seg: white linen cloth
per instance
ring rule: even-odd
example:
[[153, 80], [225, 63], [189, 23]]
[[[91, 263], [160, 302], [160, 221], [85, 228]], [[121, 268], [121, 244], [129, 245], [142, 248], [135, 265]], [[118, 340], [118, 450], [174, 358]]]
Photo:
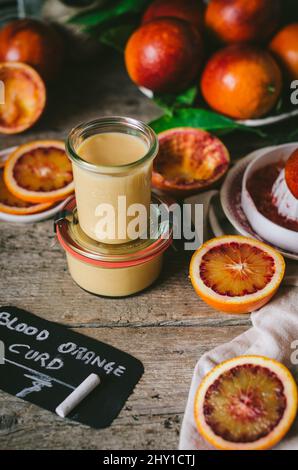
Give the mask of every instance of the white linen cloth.
[[[198, 433], [194, 419], [194, 397], [197, 389], [202, 379], [214, 366], [223, 361], [242, 355], [263, 355], [277, 360], [288, 366], [298, 379], [298, 366], [293, 364], [293, 358], [298, 358], [298, 354], [295, 355], [295, 346], [294, 342], [298, 340], [298, 262], [286, 260], [287, 270], [283, 285], [271, 302], [258, 311], [251, 314], [252, 328], [236, 338], [229, 343], [221, 345], [211, 351], [204, 354], [199, 360], [194, 371], [187, 403], [180, 434], [179, 450], [209, 450], [213, 449]], [[276, 446], [274, 450], [298, 450], [298, 417], [294, 425], [284, 440]], [[215, 192], [209, 192], [197, 197], [196, 202], [206, 204], [207, 213], [210, 201]]]

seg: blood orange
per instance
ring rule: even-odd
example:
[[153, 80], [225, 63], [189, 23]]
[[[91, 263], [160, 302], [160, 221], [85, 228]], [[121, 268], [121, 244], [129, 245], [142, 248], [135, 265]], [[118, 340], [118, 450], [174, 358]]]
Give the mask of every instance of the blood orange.
[[262, 307], [270, 300], [277, 290], [283, 278], [285, 270], [285, 263], [283, 257], [274, 249], [259, 241], [250, 238], [239, 236], [225, 236], [216, 238], [207, 242], [198, 249], [193, 256], [190, 265], [190, 278], [196, 292], [206, 303], [219, 310], [228, 313], [248, 313]]
[[298, 23], [293, 23], [286, 26], [277, 33], [272, 40], [269, 47], [272, 52], [273, 52], [287, 74], [287, 77], [293, 80], [298, 80]]
[[154, 161], [152, 181], [153, 186], [165, 192], [182, 197], [200, 191], [205, 190], [221, 179], [227, 171], [229, 166], [230, 160], [229, 152], [222, 142], [216, 137], [200, 129], [188, 127], [169, 129], [163, 132], [158, 135], [159, 141], [159, 153]]
[[288, 187], [295, 198], [298, 199], [298, 148], [290, 157], [287, 162], [285, 168], [285, 176]]
[[203, 23], [203, 3], [199, 0], [155, 0], [151, 3], [150, 3], [143, 16], [142, 20], [142, 24], [144, 24], [154, 20], [157, 18], [172, 17], [181, 19], [186, 21], [198, 28], [202, 29]]
[[204, 98], [211, 108], [220, 113], [239, 120], [256, 119], [265, 115], [274, 108], [280, 96], [282, 89], [282, 76], [280, 68], [271, 54], [264, 50], [253, 46], [241, 44], [237, 44], [221, 49], [213, 54], [208, 60], [201, 77], [201, 90]]
[[126, 45], [125, 52], [125, 60], [127, 71], [131, 79], [140, 87], [144, 87], [159, 93], [176, 93], [183, 90], [188, 87], [199, 73], [203, 59], [203, 43], [200, 32], [195, 27], [183, 20], [176, 18], [158, 18], [143, 25], [133, 32]]
[[259, 356], [241, 356], [222, 363], [216, 367], [204, 378], [197, 391], [195, 399], [194, 410], [195, 419], [198, 430], [203, 437], [216, 448], [227, 450], [259, 450], [271, 448], [283, 438], [291, 426], [296, 416], [297, 410], [297, 386], [291, 374], [287, 368], [278, 362], [271, 359]]
[[3, 168], [0, 168], [0, 211], [3, 212], [16, 215], [26, 215], [44, 211], [45, 210], [52, 206], [52, 203], [41, 203], [37, 204], [26, 202], [14, 196], [8, 189], [5, 184], [3, 176]]
[[64, 142], [60, 141], [50, 140], [48, 141], [36, 141], [22, 145], [15, 150], [10, 156], [5, 165], [4, 172], [4, 178], [6, 185], [12, 194], [25, 201], [37, 203], [40, 202], [54, 202], [63, 199], [74, 191], [72, 168], [71, 164], [65, 152]]
[[46, 102], [46, 89], [43, 81], [37, 72], [30, 66], [22, 63], [14, 62], [4, 62], [0, 64], [0, 81], [4, 84], [5, 96], [5, 103], [0, 105], [0, 133], [9, 134], [20, 133], [32, 126], [40, 117], [44, 109]]
[[216, 38], [218, 42], [229, 43], [262, 43], [266, 42], [278, 27], [281, 9], [281, 0], [212, 0], [207, 2], [208, 4], [205, 16], [205, 24], [209, 32]]
[[63, 41], [56, 29], [51, 25], [39, 20], [28, 18], [22, 18], [7, 23], [0, 30], [0, 61], [15, 62], [15, 61], [25, 63], [36, 69], [41, 76], [46, 80], [51, 79], [56, 77], [59, 71], [62, 62], [64, 49]]

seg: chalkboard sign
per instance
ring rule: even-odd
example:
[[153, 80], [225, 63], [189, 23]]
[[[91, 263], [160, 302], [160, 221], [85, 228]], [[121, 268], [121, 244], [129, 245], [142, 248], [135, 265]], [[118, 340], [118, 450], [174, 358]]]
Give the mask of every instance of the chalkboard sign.
[[132, 356], [109, 345], [72, 331], [61, 325], [44, 320], [28, 312], [12, 307], [0, 307], [0, 339], [4, 347], [4, 364], [0, 366], [0, 388], [10, 394], [35, 404], [54, 413], [57, 406], [92, 373], [99, 375], [101, 383], [66, 417], [98, 429], [109, 426], [118, 414], [144, 372], [142, 363]]

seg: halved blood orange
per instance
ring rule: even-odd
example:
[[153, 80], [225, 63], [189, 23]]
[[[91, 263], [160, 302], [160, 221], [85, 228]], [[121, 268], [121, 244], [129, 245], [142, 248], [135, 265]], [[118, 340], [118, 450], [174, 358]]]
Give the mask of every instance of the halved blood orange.
[[19, 215], [27, 215], [43, 211], [47, 209], [52, 206], [52, 203], [41, 203], [37, 204], [26, 202], [14, 196], [8, 189], [5, 184], [3, 176], [3, 168], [0, 168], [0, 211], [10, 214]]
[[228, 169], [230, 161], [229, 152], [221, 141], [216, 137], [200, 129], [184, 127], [171, 129], [159, 134], [159, 152], [154, 161], [153, 170], [152, 183], [154, 187], [170, 194], [182, 197], [204, 190], [212, 186], [216, 182], [221, 179]]
[[285, 263], [281, 254], [271, 247], [257, 240], [241, 236], [223, 236], [211, 240], [202, 245], [193, 255], [190, 265], [190, 278], [193, 286], [198, 295], [208, 304], [218, 310], [228, 313], [248, 313], [262, 307], [270, 300], [277, 290], [283, 278], [285, 270]]
[[287, 185], [293, 195], [297, 200], [298, 198], [298, 148], [296, 149], [290, 157], [286, 163], [285, 170], [285, 176]]
[[213, 369], [205, 376], [196, 393], [194, 407], [194, 415], [199, 433], [216, 448], [224, 450], [262, 450], [271, 448], [283, 438], [290, 428], [297, 414], [297, 386], [289, 370], [279, 362], [271, 359], [259, 356], [241, 356], [222, 363]]
[[36, 141], [22, 145], [12, 152], [7, 161], [4, 168], [4, 177], [5, 183], [11, 193], [22, 200], [35, 203], [42, 202], [54, 202], [63, 199], [74, 191], [72, 168], [71, 164], [65, 152], [64, 141], [48, 140], [44, 141]]
[[22, 63], [14, 62], [4, 62], [0, 64], [0, 80], [4, 86], [4, 104], [0, 104], [0, 133], [11, 134], [22, 132], [32, 126], [38, 120], [44, 109], [46, 101], [46, 91], [44, 83], [42, 79], [36, 71], [30, 66]]

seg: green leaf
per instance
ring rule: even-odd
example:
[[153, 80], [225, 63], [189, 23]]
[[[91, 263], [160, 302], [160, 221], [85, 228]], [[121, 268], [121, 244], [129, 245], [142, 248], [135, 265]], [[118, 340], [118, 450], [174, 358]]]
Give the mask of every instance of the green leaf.
[[197, 87], [194, 86], [177, 95], [171, 94], [158, 94], [154, 95], [154, 100], [159, 107], [166, 111], [173, 111], [173, 109], [177, 107], [181, 107], [190, 106], [194, 104], [198, 91]]
[[197, 96], [198, 91], [197, 87], [194, 86], [186, 90], [182, 93], [176, 96], [176, 103], [180, 105], [186, 105], [190, 106], [194, 103]]
[[134, 29], [135, 29], [135, 25], [128, 24], [130, 25], [123, 25], [112, 28], [106, 30], [101, 34], [99, 38], [101, 42], [107, 45], [112, 47], [121, 52], [123, 52], [125, 48], [126, 43]]
[[78, 14], [70, 19], [69, 22], [84, 25], [91, 26], [95, 26], [114, 19], [125, 14], [135, 14], [140, 12], [144, 9], [148, 2], [148, 0], [119, 0], [111, 6], [111, 1], [108, 2], [109, 6], [104, 6], [93, 10]]
[[171, 115], [166, 114], [150, 123], [150, 126], [158, 133], [171, 128], [180, 127], [193, 127], [215, 132], [230, 132], [236, 130], [240, 130], [252, 132], [264, 137], [264, 133], [258, 129], [249, 127], [239, 124], [228, 118], [214, 112], [197, 108], [176, 108]]

